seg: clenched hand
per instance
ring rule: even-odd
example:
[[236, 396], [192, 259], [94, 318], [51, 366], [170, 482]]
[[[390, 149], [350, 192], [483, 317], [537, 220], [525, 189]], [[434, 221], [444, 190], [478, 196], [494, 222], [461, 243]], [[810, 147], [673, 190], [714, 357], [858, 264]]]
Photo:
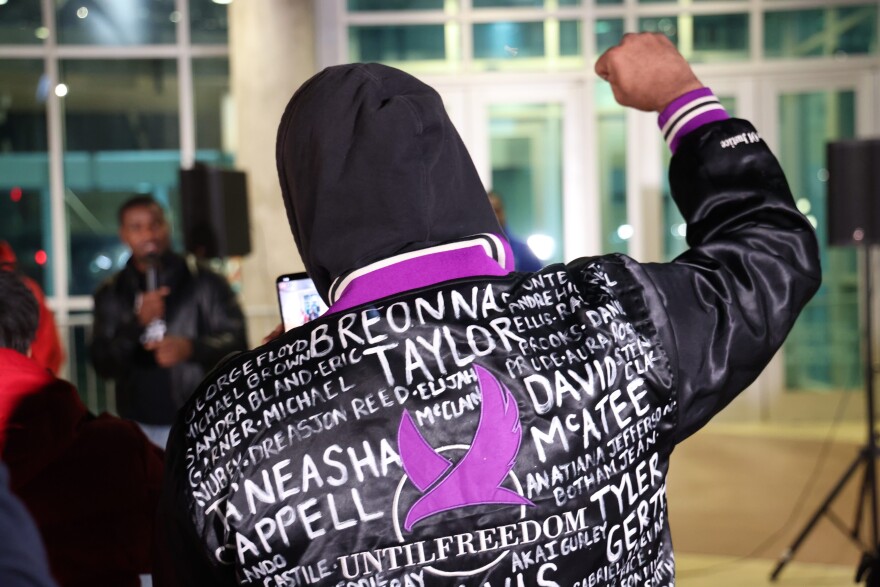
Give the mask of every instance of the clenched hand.
[[600, 57], [595, 66], [596, 73], [610, 84], [616, 100], [622, 105], [644, 111], [662, 112], [673, 100], [690, 91], [703, 87], [686, 61], [667, 37], [658, 33], [627, 33], [619, 44], [609, 49]]

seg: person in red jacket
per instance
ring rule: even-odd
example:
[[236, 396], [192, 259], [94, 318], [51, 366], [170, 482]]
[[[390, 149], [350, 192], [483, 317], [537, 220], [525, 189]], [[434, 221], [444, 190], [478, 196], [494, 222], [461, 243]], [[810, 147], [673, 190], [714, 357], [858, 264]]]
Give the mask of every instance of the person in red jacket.
[[99, 586], [132, 587], [139, 585], [139, 574], [151, 572], [153, 527], [162, 478], [163, 455], [134, 424], [105, 414], [97, 417], [89, 413], [72, 384], [58, 378], [28, 354], [37, 329], [39, 310], [36, 300], [19, 276], [9, 271], [0, 271], [0, 444], [0, 458], [9, 466], [11, 490], [21, 499], [37, 523], [46, 547], [52, 572], [61, 587]]
[[[39, 317], [37, 331], [31, 347], [31, 355], [34, 360], [54, 373], [58, 373], [65, 357], [53, 315], [45, 303], [45, 295], [37, 282], [27, 276], [19, 275], [22, 280], [36, 299], [39, 309]], [[17, 258], [10, 244], [5, 241], [0, 241], [0, 270], [17, 271]]]

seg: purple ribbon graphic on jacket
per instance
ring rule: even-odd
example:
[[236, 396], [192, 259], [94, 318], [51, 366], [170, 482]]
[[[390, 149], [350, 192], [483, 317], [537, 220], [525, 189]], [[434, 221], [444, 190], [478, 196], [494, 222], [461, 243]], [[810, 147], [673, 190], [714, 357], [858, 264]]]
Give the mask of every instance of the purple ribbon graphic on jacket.
[[453, 466], [450, 461], [436, 452], [420, 433], [409, 413], [404, 411], [398, 430], [398, 447], [403, 467], [408, 477], [423, 495], [409, 510], [404, 521], [404, 529], [409, 532], [417, 522], [444, 511], [474, 505], [501, 504], [535, 506], [532, 502], [515, 492], [500, 486], [514, 466], [521, 442], [522, 432], [517, 404], [510, 391], [485, 369], [475, 364], [474, 368], [478, 378], [478, 389], [482, 397], [480, 419], [470, 447], [464, 456], [444, 479], [443, 475]]

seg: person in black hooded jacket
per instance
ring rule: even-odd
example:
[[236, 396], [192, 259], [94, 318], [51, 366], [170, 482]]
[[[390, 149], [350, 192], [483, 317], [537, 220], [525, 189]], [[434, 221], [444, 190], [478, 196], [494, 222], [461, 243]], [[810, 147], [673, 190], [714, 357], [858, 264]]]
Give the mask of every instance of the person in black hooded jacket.
[[670, 263], [641, 264], [621, 254], [586, 258], [528, 273], [512, 272], [512, 260], [476, 172], [435, 91], [403, 72], [373, 63], [328, 67], [294, 94], [281, 121], [277, 145], [278, 169], [291, 228], [309, 274], [330, 306], [327, 314], [254, 350], [232, 358], [210, 375], [180, 413], [169, 444], [165, 506], [182, 582], [188, 585], [467, 586], [674, 585], [674, 561], [664, 495], [670, 452], [754, 380], [782, 343], [799, 312], [820, 284], [815, 232], [797, 209], [775, 158], [750, 123], [732, 119], [664, 36], [628, 35], [595, 66], [622, 105], [660, 112], [660, 128], [675, 153], [670, 168], [671, 189], [688, 226], [689, 250]]

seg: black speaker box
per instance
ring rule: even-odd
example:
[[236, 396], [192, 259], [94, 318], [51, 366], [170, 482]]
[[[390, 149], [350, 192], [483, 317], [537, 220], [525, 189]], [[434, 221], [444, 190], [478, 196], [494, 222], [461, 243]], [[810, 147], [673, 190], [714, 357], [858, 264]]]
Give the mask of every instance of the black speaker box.
[[244, 172], [197, 164], [191, 169], [180, 169], [181, 204], [183, 220], [184, 243], [186, 250], [199, 258], [218, 258], [248, 254], [251, 250], [246, 176]]
[[847, 140], [828, 143], [826, 151], [828, 176], [827, 189], [828, 239], [830, 245], [847, 245], [876, 244], [880, 243], [880, 139], [868, 139], [864, 140]]

